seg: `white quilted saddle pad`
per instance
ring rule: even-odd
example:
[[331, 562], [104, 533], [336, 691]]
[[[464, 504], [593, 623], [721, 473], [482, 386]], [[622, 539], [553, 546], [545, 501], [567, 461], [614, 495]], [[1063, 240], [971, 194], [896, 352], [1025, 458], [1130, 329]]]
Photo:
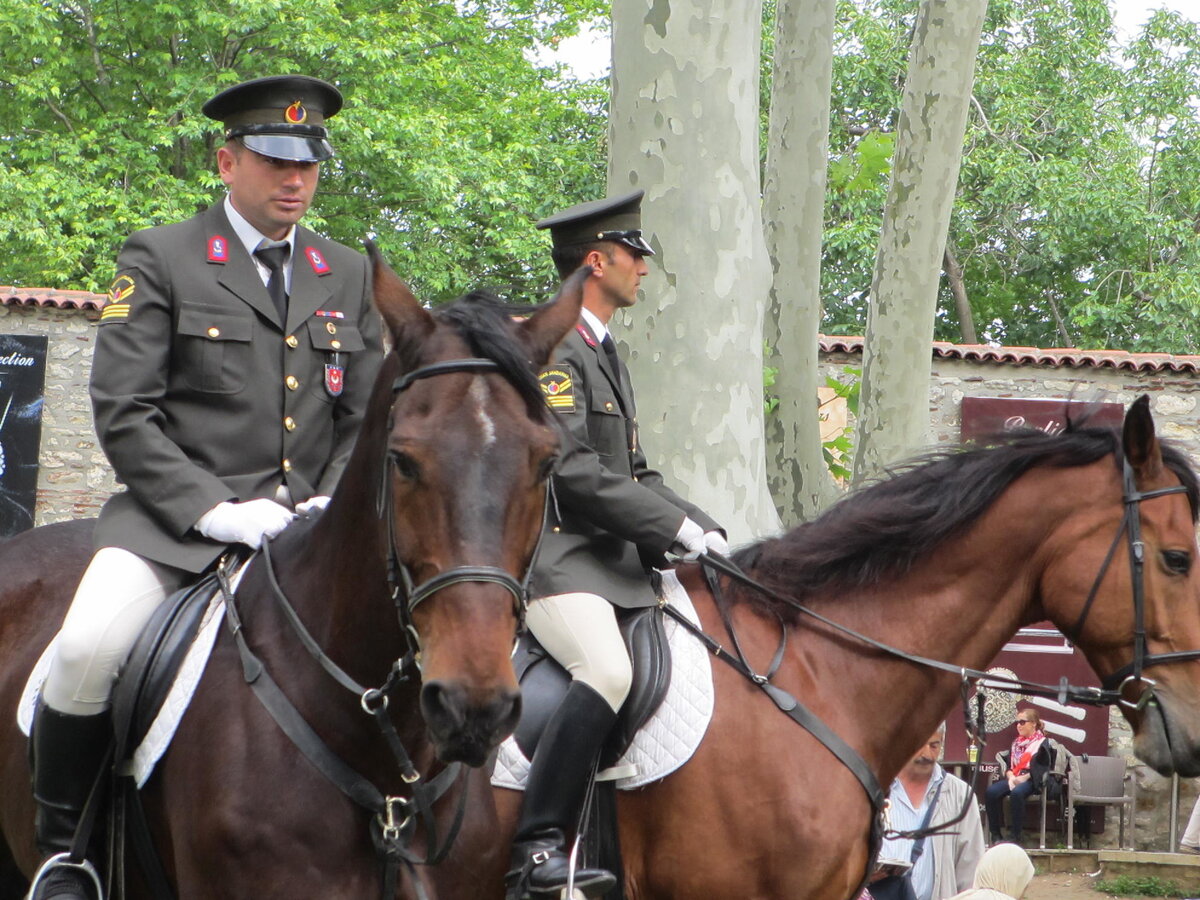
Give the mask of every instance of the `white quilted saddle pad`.
[[[122, 774], [133, 775], [140, 789], [146, 783], [159, 760], [166, 751], [188, 706], [203, 673], [224, 617], [224, 604], [221, 592], [217, 591], [204, 614], [199, 631], [160, 710], [141, 745], [137, 748]], [[54, 652], [57, 636], [47, 647], [35, 666], [26, 684], [17, 713], [18, 724], [24, 734], [28, 736], [41, 687], [47, 676]], [[232, 575], [231, 586], [235, 592], [245, 568], [244, 564]]]
[[[701, 643], [670, 617], [665, 617], [665, 626], [672, 653], [672, 670], [669, 688], [661, 706], [635, 737], [631, 747], [612, 769], [599, 773], [598, 780], [614, 780], [619, 789], [634, 789], [660, 779], [682, 766], [692, 755], [700, 743], [711, 719], [714, 705], [714, 692], [710, 658]], [[501, 746], [491, 780], [494, 786], [522, 790], [528, 775], [529, 763], [513, 738], [509, 737]], [[696, 625], [700, 623], [691, 601], [673, 571], [663, 571], [662, 594], [667, 601]]]

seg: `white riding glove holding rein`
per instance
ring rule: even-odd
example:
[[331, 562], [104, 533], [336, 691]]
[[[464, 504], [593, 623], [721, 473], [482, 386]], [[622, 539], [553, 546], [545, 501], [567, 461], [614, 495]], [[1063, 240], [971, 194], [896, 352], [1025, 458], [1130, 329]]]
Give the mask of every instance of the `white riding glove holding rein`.
[[704, 542], [706, 552], [715, 552], [722, 556], [728, 556], [729, 552], [729, 546], [727, 541], [723, 535], [718, 531], [709, 531], [704, 533]]
[[196, 530], [206, 537], [224, 543], [243, 543], [257, 550], [265, 539], [273, 537], [286, 528], [294, 519], [293, 511], [269, 499], [262, 498], [244, 502], [222, 502], [202, 516], [195, 525]]
[[331, 498], [324, 495], [316, 495], [296, 505], [295, 509], [297, 514], [303, 514], [317, 511], [325, 509], [329, 503]]
[[702, 527], [689, 517], [685, 517], [669, 549], [685, 561], [693, 560], [706, 551], [705, 534]]

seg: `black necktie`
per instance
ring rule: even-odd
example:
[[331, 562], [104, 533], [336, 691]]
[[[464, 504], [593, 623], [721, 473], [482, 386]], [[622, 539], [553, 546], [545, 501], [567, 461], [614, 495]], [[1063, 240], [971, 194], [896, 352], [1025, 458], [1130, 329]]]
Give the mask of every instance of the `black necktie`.
[[278, 312], [281, 324], [286, 322], [287, 308], [287, 294], [285, 284], [285, 276], [283, 268], [289, 254], [289, 246], [286, 242], [270, 245], [264, 243], [254, 251], [254, 255], [271, 270], [267, 286], [267, 290]]
[[601, 342], [601, 346], [607, 357], [615, 379], [619, 387], [621, 383], [621, 379], [619, 363], [615, 348], [615, 344], [610, 334], [606, 334]]

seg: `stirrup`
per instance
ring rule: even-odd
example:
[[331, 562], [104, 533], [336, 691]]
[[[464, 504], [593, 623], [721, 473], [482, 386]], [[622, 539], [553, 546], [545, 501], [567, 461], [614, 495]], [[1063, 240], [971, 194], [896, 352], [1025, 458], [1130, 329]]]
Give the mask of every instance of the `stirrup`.
[[25, 900], [33, 900], [42, 880], [58, 868], [68, 868], [77, 870], [90, 880], [96, 900], [104, 900], [104, 893], [99, 874], [91, 862], [85, 859], [78, 862], [72, 860], [68, 852], [62, 852], [48, 857], [42, 864], [34, 876]]

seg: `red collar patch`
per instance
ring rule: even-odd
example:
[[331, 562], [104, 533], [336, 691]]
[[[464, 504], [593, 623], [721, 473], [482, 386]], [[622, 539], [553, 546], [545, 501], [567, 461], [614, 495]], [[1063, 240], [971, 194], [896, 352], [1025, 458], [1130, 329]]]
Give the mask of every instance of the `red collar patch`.
[[581, 336], [589, 347], [594, 348], [598, 347], [598, 344], [588, 328], [583, 323], [579, 323], [575, 326], [577, 331]]
[[309, 262], [315, 274], [321, 276], [329, 274], [331, 270], [329, 265], [320, 251], [311, 246], [307, 246], [304, 251], [305, 255]]
[[222, 235], [212, 235], [208, 241], [207, 256], [207, 261], [210, 263], [225, 264], [228, 260], [229, 256], [229, 246], [227, 241]]

